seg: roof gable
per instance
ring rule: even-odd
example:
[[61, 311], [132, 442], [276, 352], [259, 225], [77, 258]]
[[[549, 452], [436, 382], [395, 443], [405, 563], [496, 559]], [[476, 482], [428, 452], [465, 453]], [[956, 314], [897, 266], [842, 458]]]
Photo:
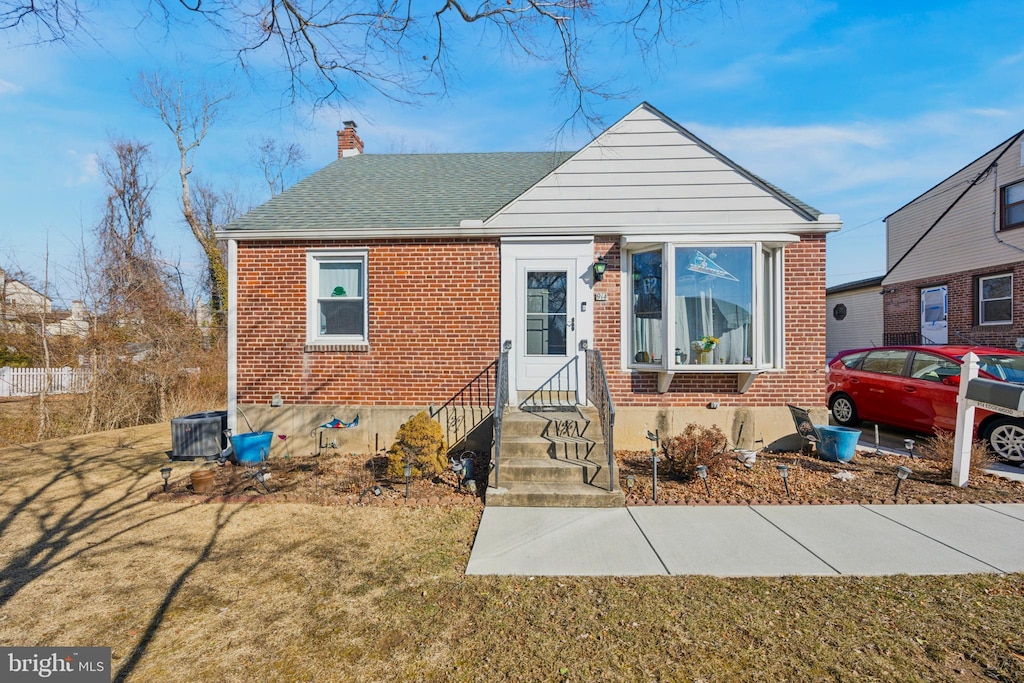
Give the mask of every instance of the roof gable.
[[645, 102], [619, 121], [487, 222], [494, 227], [557, 226], [586, 228], [701, 227], [765, 226], [814, 222], [822, 213], [754, 175]]

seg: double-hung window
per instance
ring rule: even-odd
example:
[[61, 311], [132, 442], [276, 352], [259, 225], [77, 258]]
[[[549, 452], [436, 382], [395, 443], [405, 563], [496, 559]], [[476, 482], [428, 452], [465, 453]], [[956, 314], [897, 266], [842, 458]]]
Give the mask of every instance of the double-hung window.
[[307, 344], [359, 344], [364, 345], [368, 343], [367, 265], [367, 252], [363, 250], [341, 250], [321, 251], [307, 251]]
[[782, 366], [782, 244], [760, 242], [687, 243], [628, 244], [629, 283], [629, 346], [628, 365], [641, 369], [646, 368], [673, 371], [718, 371], [749, 372]]
[[1024, 180], [1002, 188], [1002, 229], [1010, 229], [1024, 227]]
[[1012, 274], [1001, 274], [996, 276], [978, 277], [978, 324], [983, 325], [1012, 324]]

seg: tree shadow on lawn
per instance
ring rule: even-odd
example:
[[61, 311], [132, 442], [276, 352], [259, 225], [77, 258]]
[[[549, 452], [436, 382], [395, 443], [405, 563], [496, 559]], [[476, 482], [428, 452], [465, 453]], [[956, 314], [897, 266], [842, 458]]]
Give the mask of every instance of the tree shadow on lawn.
[[[83, 440], [67, 440], [58, 445], [53, 442], [4, 449], [3, 479], [10, 482], [0, 495], [0, 504], [10, 508], [0, 518], [0, 537], [10, 544], [17, 527], [34, 528], [37, 534], [34, 540], [18, 550], [0, 568], [0, 608], [6, 605], [26, 586], [77, 558], [101, 554], [118, 539], [135, 530], [159, 523], [189, 510], [188, 506], [153, 505], [148, 499], [163, 450], [150, 449], [146, 437], [129, 432], [114, 444], [101, 447]], [[173, 581], [131, 654], [120, 668], [113, 680], [124, 681], [139, 663], [160, 626], [167, 610], [190, 575], [208, 558], [224, 528], [246, 505], [221, 506], [209, 538], [197, 556]], [[22, 470], [12, 471], [12, 461]]]

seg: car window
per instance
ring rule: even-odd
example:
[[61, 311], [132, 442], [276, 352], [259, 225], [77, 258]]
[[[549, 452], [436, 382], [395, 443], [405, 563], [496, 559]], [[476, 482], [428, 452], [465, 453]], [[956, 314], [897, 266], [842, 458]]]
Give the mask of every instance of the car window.
[[1024, 383], [1024, 356], [1020, 356], [1008, 354], [986, 354], [979, 356], [979, 368], [983, 371], [1002, 380], [1017, 383]]
[[916, 352], [912, 361], [910, 376], [915, 379], [939, 382], [948, 377], [960, 375], [960, 366], [956, 361], [929, 353], [921, 352]]
[[861, 352], [853, 353], [840, 357], [839, 361], [843, 363], [846, 367], [855, 367], [867, 353], [865, 350]]
[[861, 369], [865, 371], [893, 375], [901, 375], [907, 358], [910, 352], [906, 350], [893, 350], [881, 350], [871, 351], [867, 353], [861, 365]]

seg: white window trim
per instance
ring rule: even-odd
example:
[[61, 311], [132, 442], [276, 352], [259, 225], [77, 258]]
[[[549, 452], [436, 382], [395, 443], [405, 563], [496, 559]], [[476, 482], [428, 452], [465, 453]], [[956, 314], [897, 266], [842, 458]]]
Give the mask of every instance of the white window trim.
[[[978, 277], [978, 322], [979, 326], [1003, 326], [1012, 324], [1013, 320], [1013, 273], [1002, 273]], [[983, 320], [984, 310], [984, 303], [991, 301], [1000, 301], [1003, 300], [1010, 300], [1011, 312], [1009, 319], [990, 321]], [[1010, 295], [1007, 297], [1003, 297], [992, 299], [987, 299], [983, 298], [983, 285], [985, 281], [995, 279], [1006, 278], [1010, 278]]]
[[[306, 255], [307, 270], [306, 281], [307, 298], [306, 317], [307, 322], [306, 335], [306, 343], [308, 347], [369, 347], [369, 326], [368, 303], [369, 299], [368, 276], [368, 249], [325, 249], [323, 250], [307, 250]], [[363, 304], [363, 335], [320, 335], [319, 330], [319, 311], [318, 300], [320, 264], [333, 262], [349, 263], [360, 262], [362, 267], [362, 280], [361, 285]]]
[[[636, 372], [656, 372], [659, 376], [659, 392], [667, 392], [672, 376], [678, 373], [695, 374], [737, 374], [737, 390], [742, 393], [748, 389], [757, 373], [782, 371], [785, 366], [785, 297], [782, 288], [785, 281], [785, 246], [799, 241], [798, 236], [773, 234], [769, 235], [647, 235], [623, 237], [621, 241], [620, 280], [624, 285], [620, 290], [620, 366], [622, 370]], [[754, 360], [751, 364], [709, 365], [675, 365], [669, 361], [668, 355], [662, 365], [638, 364], [631, 360], [632, 336], [632, 293], [628, 285], [632, 280], [632, 254], [658, 248], [663, 252], [663, 273], [675, 271], [675, 246], [692, 246], [696, 245], [721, 246], [750, 246], [753, 253], [753, 277], [752, 290], [756, 331], [752, 339]], [[763, 311], [764, 261], [761, 254], [766, 250], [772, 252], [775, 266], [772, 276], [773, 295], [770, 304], [773, 310]], [[769, 314], [775, 316], [771, 343], [773, 348], [765, 348], [763, 336], [763, 322]], [[674, 312], [671, 306], [665, 306], [666, 331], [674, 324]], [[663, 289], [663, 302], [669, 299]]]

